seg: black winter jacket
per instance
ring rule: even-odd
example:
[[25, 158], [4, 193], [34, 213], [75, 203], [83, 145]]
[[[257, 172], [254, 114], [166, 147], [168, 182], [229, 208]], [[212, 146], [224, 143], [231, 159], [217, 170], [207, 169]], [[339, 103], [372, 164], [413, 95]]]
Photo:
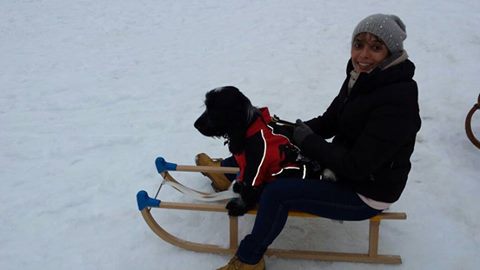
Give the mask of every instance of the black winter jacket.
[[[407, 60], [384, 70], [376, 69], [369, 73], [361, 73], [349, 94], [348, 87], [350, 72], [353, 68], [350, 60], [347, 66], [347, 77], [338, 95], [327, 109], [324, 114], [305, 123], [316, 133], [307, 136], [300, 146], [306, 156], [316, 160], [322, 165], [334, 171], [337, 175], [339, 182], [349, 186], [358, 193], [375, 200], [391, 203], [398, 200], [406, 184], [408, 174], [411, 168], [410, 157], [414, 149], [416, 134], [420, 130], [421, 122], [419, 114], [417, 85], [413, 78], [415, 67], [411, 61]], [[334, 137], [331, 143], [324, 140]]]

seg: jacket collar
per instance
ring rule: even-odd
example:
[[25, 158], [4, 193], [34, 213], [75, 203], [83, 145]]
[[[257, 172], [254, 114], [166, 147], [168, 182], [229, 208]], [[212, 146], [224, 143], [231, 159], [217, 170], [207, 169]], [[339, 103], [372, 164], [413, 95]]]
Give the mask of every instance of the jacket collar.
[[[382, 70], [380, 66], [376, 68], [369, 73], [360, 73], [355, 83], [352, 87], [352, 89], [359, 89], [352, 92], [368, 92], [373, 90], [381, 86], [401, 81], [408, 81], [412, 79], [414, 74], [415, 69], [415, 65], [408, 59], [408, 55], [405, 53], [392, 60], [390, 58], [390, 63], [386, 65]], [[348, 83], [350, 80], [351, 76], [350, 72], [354, 69], [350, 58], [348, 62], [346, 72], [347, 76], [346, 83], [348, 89]]]

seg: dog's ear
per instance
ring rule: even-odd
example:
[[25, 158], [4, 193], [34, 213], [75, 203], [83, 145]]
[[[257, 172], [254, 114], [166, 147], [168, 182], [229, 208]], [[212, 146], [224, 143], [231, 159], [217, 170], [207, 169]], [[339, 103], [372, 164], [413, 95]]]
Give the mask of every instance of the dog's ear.
[[197, 130], [205, 136], [214, 137], [221, 137], [227, 134], [227, 131], [230, 130], [229, 126], [233, 123], [237, 122], [235, 115], [238, 114], [233, 106], [238, 105], [235, 101], [235, 97], [240, 91], [234, 87], [220, 87], [209, 91], [205, 96], [205, 103], [206, 109], [199, 118], [195, 121], [194, 125]]
[[225, 110], [224, 117], [228, 124], [225, 126], [227, 135], [229, 139], [229, 149], [233, 154], [238, 153], [244, 150], [246, 132], [250, 124], [257, 117], [257, 109], [253, 106], [248, 98], [238, 89], [232, 86], [227, 86], [217, 90], [218, 97], [221, 97], [222, 104]]
[[[244, 147], [245, 137], [246, 131], [249, 125], [256, 117], [256, 113], [257, 109], [252, 105], [250, 101], [238, 88], [231, 86], [226, 86], [222, 87], [216, 88], [206, 93], [205, 99], [206, 111], [197, 121], [195, 127], [203, 134], [207, 136], [219, 136], [227, 135], [229, 143], [229, 151], [235, 154], [242, 151]], [[212, 132], [206, 132], [207, 128], [200, 128], [203, 126], [210, 126]], [[214, 130], [218, 135], [212, 135]], [[199, 122], [205, 123], [202, 126]]]

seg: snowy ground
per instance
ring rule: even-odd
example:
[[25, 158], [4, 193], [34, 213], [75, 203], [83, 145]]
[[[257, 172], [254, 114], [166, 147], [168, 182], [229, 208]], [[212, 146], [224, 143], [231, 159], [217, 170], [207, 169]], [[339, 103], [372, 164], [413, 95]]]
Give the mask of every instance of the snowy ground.
[[[160, 240], [150, 231], [137, 210], [135, 195], [141, 189], [154, 193], [160, 180], [153, 163], [158, 154], [180, 164], [192, 164], [195, 153], [207, 152], [214, 156], [224, 156], [228, 153], [220, 141], [202, 137], [191, 125], [201, 111], [204, 92], [217, 86], [236, 85], [257, 105], [268, 105], [272, 112], [288, 120], [307, 119], [322, 113], [342, 84], [352, 30], [358, 21], [369, 14], [381, 12], [398, 14], [407, 26], [408, 37], [405, 46], [416, 65], [423, 125], [418, 137], [410, 179], [403, 196], [391, 209], [408, 212], [408, 220], [382, 223], [380, 251], [402, 255], [404, 264], [397, 266], [323, 262], [267, 258], [267, 269], [477, 269], [480, 262], [480, 181], [479, 177], [480, 153], [466, 138], [463, 126], [465, 116], [479, 95], [478, 68], [480, 60], [480, 1], [454, 1], [288, 1], [207, 1], [151, 0], [121, 1], [4, 0], [0, 2], [0, 190], [0, 270], [57, 269], [213, 269], [227, 262], [228, 257], [184, 251]], [[358, 250], [366, 249], [366, 222], [334, 223], [328, 220], [292, 220], [275, 243], [277, 247]], [[156, 214], [163, 224], [172, 232], [185, 238], [225, 244], [227, 218], [220, 214], [201, 214], [170, 211]], [[185, 183], [209, 191], [209, 185], [202, 175], [177, 174]], [[185, 201], [179, 193], [166, 189], [161, 193], [161, 199]], [[253, 219], [248, 216], [241, 221], [242, 234], [250, 230]], [[473, 120], [476, 134], [480, 134], [480, 115]]]

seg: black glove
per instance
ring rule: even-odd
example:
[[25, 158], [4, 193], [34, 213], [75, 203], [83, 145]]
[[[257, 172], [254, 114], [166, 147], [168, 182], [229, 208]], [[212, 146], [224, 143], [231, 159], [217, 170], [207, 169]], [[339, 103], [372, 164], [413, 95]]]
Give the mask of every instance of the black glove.
[[245, 214], [249, 209], [248, 209], [246, 204], [245, 203], [242, 199], [243, 198], [233, 198], [227, 203], [226, 208], [227, 210], [228, 208], [228, 215], [233, 216], [241, 216]]
[[301, 146], [306, 137], [314, 133], [311, 128], [299, 119], [297, 119], [295, 125], [293, 136], [293, 138], [295, 142], [298, 146]]
[[293, 135], [294, 125], [283, 125], [280, 123], [273, 122], [269, 123], [269, 125], [273, 130], [274, 133], [279, 134], [285, 136], [290, 140], [291, 140], [293, 139]]

